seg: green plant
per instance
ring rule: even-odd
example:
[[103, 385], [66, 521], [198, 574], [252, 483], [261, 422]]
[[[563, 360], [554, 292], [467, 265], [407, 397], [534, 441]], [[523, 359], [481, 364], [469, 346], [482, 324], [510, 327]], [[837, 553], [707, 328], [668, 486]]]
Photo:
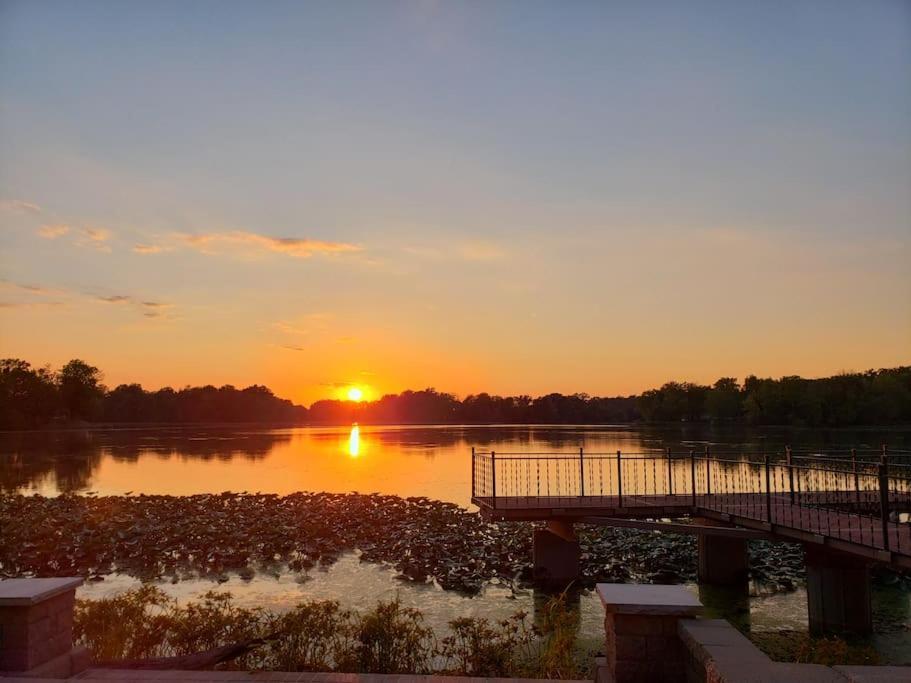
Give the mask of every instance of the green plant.
[[74, 612], [74, 637], [88, 648], [96, 661], [107, 661], [156, 657], [168, 655], [167, 641], [174, 601], [154, 586], [143, 586], [114, 597], [90, 601], [77, 600]]
[[182, 605], [156, 587], [144, 586], [111, 598], [77, 602], [74, 627], [76, 638], [90, 649], [96, 662], [188, 655], [230, 644], [257, 639], [265, 642], [237, 660], [220, 665], [229, 668], [293, 671], [335, 671], [373, 673], [445, 673], [487, 677], [500, 676], [579, 678], [580, 669], [573, 661], [576, 620], [561, 596], [548, 602], [542, 614], [542, 629], [532, 626], [528, 613], [520, 612], [495, 623], [483, 618], [461, 618], [450, 621], [450, 633], [439, 641], [418, 610], [406, 608], [397, 600], [378, 603], [371, 611], [360, 613], [342, 609], [337, 601], [304, 602], [285, 614], [237, 607], [229, 593], [208, 592], [198, 600]]
[[388, 602], [379, 602], [374, 609], [366, 613], [355, 616], [349, 627], [352, 646], [340, 655], [337, 666], [340, 670], [364, 673], [410, 673], [417, 674], [429, 671], [433, 655], [436, 650], [435, 639], [432, 629], [424, 625], [423, 616], [418, 610], [403, 607], [399, 599]]
[[320, 601], [299, 604], [290, 612], [273, 616], [269, 623], [269, 630], [275, 637], [270, 640], [267, 651], [264, 656], [269, 668], [282, 671], [328, 671], [351, 650], [350, 631], [352, 612], [341, 609], [337, 601]]
[[448, 622], [453, 634], [442, 638], [439, 654], [449, 662], [448, 673], [467, 676], [500, 677], [510, 676], [527, 667], [535, 659], [532, 646], [538, 630], [527, 624], [527, 613], [519, 612], [508, 619], [502, 620], [493, 625], [485, 618], [460, 618]]
[[565, 592], [552, 597], [546, 603], [543, 611], [541, 631], [544, 637], [536, 672], [547, 678], [579, 678], [580, 668], [576, 660], [576, 644], [578, 628], [578, 615], [568, 609]]

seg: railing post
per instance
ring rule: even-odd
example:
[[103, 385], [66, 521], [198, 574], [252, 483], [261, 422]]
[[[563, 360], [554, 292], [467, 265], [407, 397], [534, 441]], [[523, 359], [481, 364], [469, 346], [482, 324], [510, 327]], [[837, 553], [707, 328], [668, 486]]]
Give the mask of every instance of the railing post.
[[618, 500], [619, 500], [618, 507], [622, 507], [623, 505], [622, 471], [622, 466], [621, 451], [617, 450], [616, 456], [617, 460], [617, 478]]
[[582, 447], [580, 447], [579, 452], [580, 462], [579, 460], [580, 492], [580, 497], [585, 497], [584, 486], [584, 451]]
[[667, 448], [666, 451], [667, 468], [668, 486], [668, 494], [673, 496], [673, 477], [671, 461], [671, 452], [670, 448]]
[[770, 482], [770, 457], [767, 453], [764, 457], [765, 477], [766, 499], [767, 522], [771, 525], [772, 521], [771, 491]]
[[860, 512], [861, 506], [861, 501], [859, 487], [859, 476], [856, 449], [852, 447], [851, 451], [852, 463], [852, 467], [855, 489], [855, 496], [858, 512]]
[[492, 488], [493, 508], [497, 508], [496, 481], [496, 466], [495, 451], [491, 450], [491, 472]]
[[475, 450], [475, 446], [472, 446], [471, 451], [471, 495], [473, 500], [475, 498], [476, 490], [475, 482], [476, 482]]
[[690, 451], [691, 477], [692, 505], [695, 513], [696, 503], [696, 473], [695, 456], [695, 452], [692, 448]]
[[880, 512], [882, 519], [882, 526], [883, 546], [886, 551], [890, 550], [889, 537], [889, 508], [888, 485], [888, 466], [883, 455], [884, 462], [877, 464], [879, 482], [880, 496]]
[[711, 496], [711, 478], [710, 455], [710, 450], [708, 446], [705, 446], [705, 456], [706, 478], [706, 496]]
[[786, 459], [788, 472], [790, 503], [793, 505], [795, 501], [794, 488], [793, 463], [792, 451], [790, 446], [786, 446]]

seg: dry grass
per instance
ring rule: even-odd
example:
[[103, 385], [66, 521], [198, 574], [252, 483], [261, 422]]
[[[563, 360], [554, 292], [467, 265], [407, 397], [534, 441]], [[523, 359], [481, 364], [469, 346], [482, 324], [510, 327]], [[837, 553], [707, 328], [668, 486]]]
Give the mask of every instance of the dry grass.
[[585, 668], [575, 655], [576, 618], [567, 609], [563, 595], [550, 599], [544, 611], [541, 627], [531, 625], [528, 614], [521, 612], [496, 623], [483, 618], [461, 618], [450, 621], [450, 634], [438, 639], [419, 611], [402, 606], [397, 600], [381, 602], [367, 612], [346, 611], [335, 601], [308, 601], [283, 614], [235, 606], [229, 593], [208, 592], [199, 600], [180, 605], [156, 587], [146, 586], [112, 598], [77, 602], [75, 624], [76, 638], [90, 649], [96, 662], [185, 655], [260, 637], [268, 642], [226, 666], [245, 669], [292, 671], [339, 671], [365, 673], [446, 673], [455, 675], [584, 678]]

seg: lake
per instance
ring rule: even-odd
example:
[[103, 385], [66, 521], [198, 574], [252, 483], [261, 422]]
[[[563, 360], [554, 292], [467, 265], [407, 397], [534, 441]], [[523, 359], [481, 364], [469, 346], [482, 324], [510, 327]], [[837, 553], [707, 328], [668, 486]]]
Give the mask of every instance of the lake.
[[[853, 447], [876, 449], [883, 443], [906, 450], [911, 442], [910, 430], [713, 429], [696, 425], [650, 428], [623, 426], [359, 426], [270, 429], [257, 427], [144, 428], [7, 433], [0, 435], [0, 490], [48, 496], [69, 493], [108, 495], [217, 493], [222, 491], [284, 493], [298, 491], [357, 492], [420, 496], [470, 506], [471, 447], [502, 452], [571, 452], [583, 448], [595, 452], [650, 452], [668, 448], [681, 452], [708, 446], [715, 451], [780, 452], [788, 444], [800, 449], [827, 452]], [[454, 615], [476, 615], [500, 618], [521, 609], [533, 612], [546, 595], [494, 584], [472, 598], [434, 586], [402, 582], [390, 568], [361, 562], [353, 552], [331, 566], [302, 573], [278, 571], [245, 579], [233, 574], [222, 585], [196, 578], [162, 585], [167, 592], [185, 601], [215, 587], [233, 592], [240, 604], [284, 609], [303, 599], [335, 599], [355, 608], [397, 595], [405, 604], [423, 609], [431, 624], [441, 630]], [[807, 631], [806, 596], [802, 589], [780, 594], [754, 584], [748, 605], [731, 605], [705, 591], [703, 597], [722, 613], [747, 622], [752, 632]], [[890, 662], [911, 661], [911, 595], [905, 590], [881, 587], [874, 591], [874, 608], [879, 631], [874, 643]], [[591, 591], [578, 594], [581, 645], [597, 650], [602, 638], [603, 609]], [[115, 574], [81, 588], [82, 597], [100, 597], [139, 584], [136, 578]]]

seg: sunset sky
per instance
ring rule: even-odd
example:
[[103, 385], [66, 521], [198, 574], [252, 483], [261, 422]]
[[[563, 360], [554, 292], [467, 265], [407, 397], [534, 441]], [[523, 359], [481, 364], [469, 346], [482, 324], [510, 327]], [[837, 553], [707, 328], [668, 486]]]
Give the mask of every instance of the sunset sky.
[[75, 356], [103, 368], [107, 385], [266, 384], [279, 394], [307, 404], [356, 383], [368, 396], [427, 386], [454, 392], [627, 394], [674, 379], [710, 382], [723, 375], [819, 375], [911, 363], [911, 3], [902, 1], [684, 2], [26, 2], [0, 0], [0, 355], [56, 366]]

